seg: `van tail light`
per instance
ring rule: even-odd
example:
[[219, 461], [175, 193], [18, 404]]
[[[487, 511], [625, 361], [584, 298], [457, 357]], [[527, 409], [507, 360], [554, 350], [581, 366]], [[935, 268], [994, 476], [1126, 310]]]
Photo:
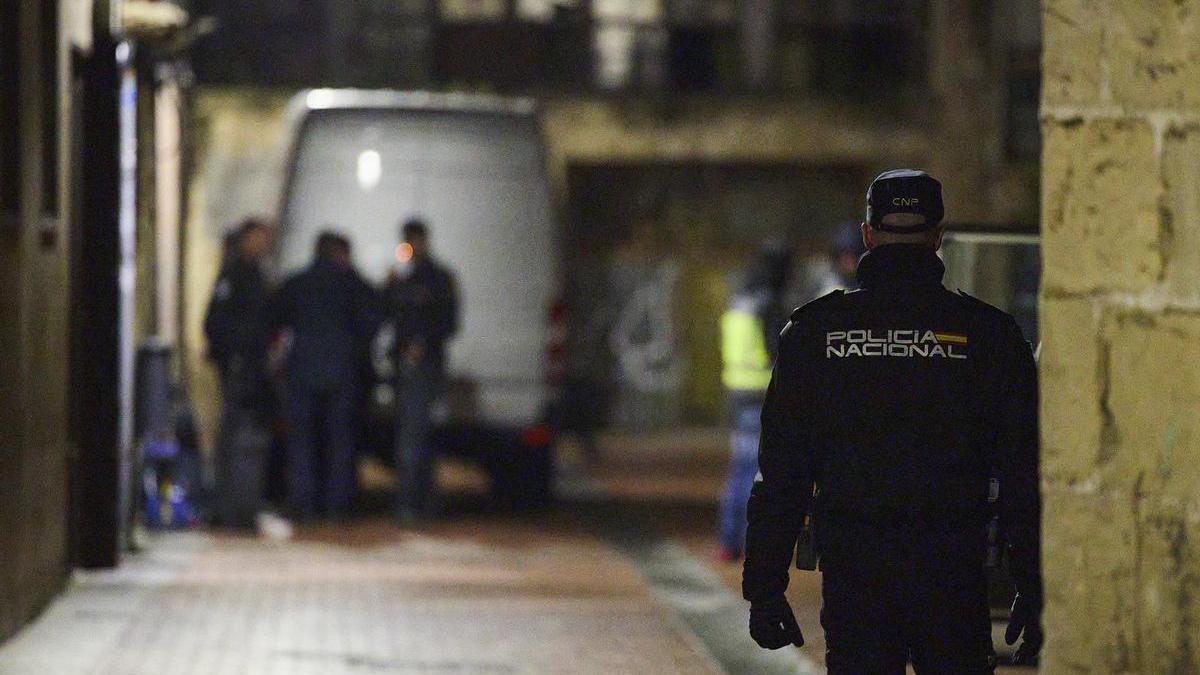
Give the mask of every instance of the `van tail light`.
[[566, 307], [564, 302], [560, 300], [553, 303], [549, 309], [547, 319], [548, 334], [545, 347], [546, 357], [546, 380], [549, 385], [561, 385], [565, 379], [567, 362], [567, 336]]
[[523, 445], [529, 448], [544, 448], [550, 445], [553, 439], [553, 433], [549, 427], [545, 425], [538, 425], [523, 429], [521, 433], [521, 440]]

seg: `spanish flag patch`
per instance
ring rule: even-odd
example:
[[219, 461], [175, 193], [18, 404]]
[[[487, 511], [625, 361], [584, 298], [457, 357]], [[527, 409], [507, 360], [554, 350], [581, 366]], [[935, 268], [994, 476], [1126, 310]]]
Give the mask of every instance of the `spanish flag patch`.
[[935, 332], [935, 337], [938, 342], [942, 344], [963, 345], [968, 345], [968, 338], [967, 334], [946, 332]]

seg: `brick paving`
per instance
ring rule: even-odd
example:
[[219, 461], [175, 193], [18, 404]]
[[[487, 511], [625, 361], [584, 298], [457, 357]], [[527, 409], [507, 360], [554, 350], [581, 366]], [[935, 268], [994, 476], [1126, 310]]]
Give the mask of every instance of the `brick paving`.
[[[661, 535], [686, 547], [696, 559], [704, 560], [731, 591], [740, 594], [741, 563], [716, 563], [711, 556], [717, 545], [715, 534], [717, 499], [725, 479], [728, 455], [726, 431], [694, 429], [681, 432], [676, 430], [634, 440], [610, 438], [604, 447], [606, 462], [595, 470], [594, 480], [604, 494], [653, 519]], [[803, 659], [823, 670], [825, 657], [825, 640], [820, 623], [821, 591], [819, 574], [792, 570], [787, 594], [807, 643], [799, 652]], [[1011, 656], [1013, 648], [1003, 644], [1003, 624], [993, 625], [993, 641], [1000, 657]], [[1026, 675], [1034, 669], [1000, 666], [997, 675]]]
[[[730, 591], [740, 597], [741, 563], [718, 563], [711, 558], [718, 544], [715, 535], [718, 496], [724, 484], [728, 463], [727, 433], [723, 430], [698, 430], [676, 431], [637, 440], [607, 439], [604, 449], [607, 462], [595, 470], [595, 480], [605, 494], [652, 518], [663, 536], [684, 546], [694, 557], [707, 563]], [[807, 642], [799, 655], [820, 667], [824, 665], [825, 642], [819, 619], [821, 600], [820, 575], [793, 571], [787, 594]]]
[[624, 559], [593, 539], [555, 530], [559, 522], [514, 524], [493, 520], [474, 524], [487, 532], [475, 537], [466, 522], [412, 533], [378, 522], [359, 523], [346, 530], [306, 531], [300, 540], [282, 544], [218, 535], [170, 535], [157, 539], [147, 557], [118, 572], [81, 575], [73, 588], [40, 621], [0, 651], [0, 673], [7, 675], [204, 675], [231, 674], [328, 675], [366, 673], [714, 673], [719, 669], [697, 641], [647, 591], [639, 576]]
[[[515, 518], [478, 509], [456, 514], [432, 525], [402, 529], [383, 519], [366, 519], [347, 526], [306, 528], [286, 544], [211, 532], [159, 535], [148, 549], [114, 571], [77, 574], [74, 585], [38, 621], [0, 649], [0, 675], [332, 675], [370, 673], [713, 673], [726, 672], [822, 673], [824, 641], [819, 624], [819, 575], [795, 572], [789, 594], [809, 644], [803, 650], [759, 651], [745, 635], [745, 607], [737, 597], [741, 566], [711, 562], [716, 501], [725, 470], [724, 433], [676, 432], [638, 440], [611, 438], [604, 443], [605, 461], [586, 479], [565, 481], [579, 499], [550, 514]], [[448, 481], [471, 492], [469, 474]]]

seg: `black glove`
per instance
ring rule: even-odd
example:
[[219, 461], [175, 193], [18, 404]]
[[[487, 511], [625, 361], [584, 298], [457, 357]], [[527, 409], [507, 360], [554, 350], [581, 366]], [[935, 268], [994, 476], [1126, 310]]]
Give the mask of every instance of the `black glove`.
[[800, 629], [787, 599], [782, 594], [772, 598], [751, 604], [749, 626], [751, 636], [760, 647], [773, 650], [792, 644], [798, 647], [803, 646], [804, 640]]
[[1023, 634], [1023, 639], [1014, 656], [1013, 661], [1015, 665], [1037, 665], [1038, 655], [1044, 641], [1044, 635], [1041, 623], [1042, 600], [1030, 594], [1018, 593], [1014, 600], [1005, 634], [1005, 643], [1012, 646]]

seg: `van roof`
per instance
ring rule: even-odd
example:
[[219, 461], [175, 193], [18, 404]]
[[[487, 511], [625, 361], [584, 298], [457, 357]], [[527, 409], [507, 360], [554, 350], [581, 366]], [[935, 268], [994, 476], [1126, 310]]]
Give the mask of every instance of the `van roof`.
[[351, 89], [312, 89], [299, 93], [293, 101], [293, 106], [303, 111], [362, 109], [412, 110], [473, 112], [525, 116], [535, 114], [537, 109], [534, 99], [522, 97], [508, 97], [480, 94], [438, 93], [411, 91]]

